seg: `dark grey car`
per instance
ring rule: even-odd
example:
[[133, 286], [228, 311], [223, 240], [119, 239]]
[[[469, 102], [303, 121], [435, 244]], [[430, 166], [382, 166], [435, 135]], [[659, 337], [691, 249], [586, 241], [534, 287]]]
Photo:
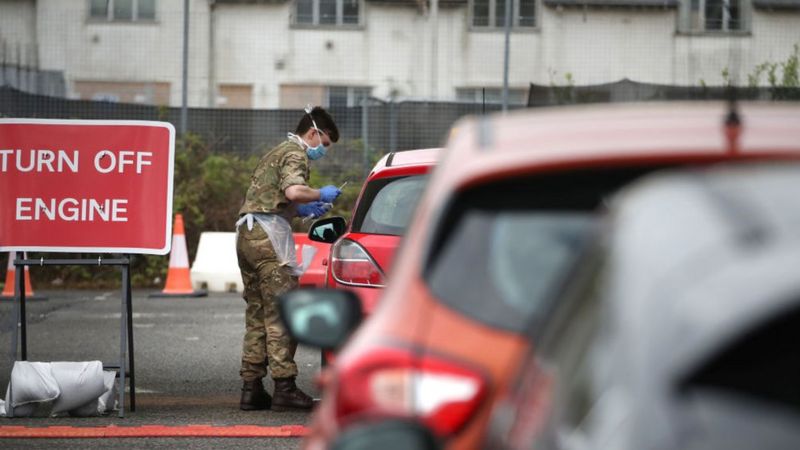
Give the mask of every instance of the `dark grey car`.
[[491, 437], [486, 447], [579, 450], [798, 449], [800, 440], [800, 166], [757, 165], [662, 175], [647, 178], [616, 196], [597, 245], [587, 253], [583, 264], [555, 303], [544, 329], [533, 338], [540, 344], [526, 365], [509, 400], [495, 410]]

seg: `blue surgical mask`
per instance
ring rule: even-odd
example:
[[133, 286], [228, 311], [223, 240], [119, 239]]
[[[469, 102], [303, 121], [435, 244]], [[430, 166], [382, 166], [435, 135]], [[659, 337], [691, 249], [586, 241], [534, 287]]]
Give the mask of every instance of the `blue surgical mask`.
[[308, 114], [311, 119], [314, 129], [317, 131], [320, 142], [316, 147], [311, 147], [306, 143], [306, 151], [307, 155], [310, 160], [317, 160], [325, 156], [326, 152], [326, 148], [323, 144], [322, 137], [322, 132], [317, 126], [312, 115], [311, 116], [312, 109], [311, 105], [307, 105], [305, 109], [306, 114]]
[[326, 152], [325, 146], [321, 142], [318, 146], [314, 147], [307, 147], [306, 151], [308, 158], [312, 160], [317, 160], [325, 156]]
[[315, 126], [315, 130], [317, 131], [320, 142], [316, 147], [311, 147], [307, 145], [306, 152], [308, 157], [312, 160], [317, 160], [325, 156], [326, 152], [326, 147], [323, 145], [322, 136], [323, 133]]

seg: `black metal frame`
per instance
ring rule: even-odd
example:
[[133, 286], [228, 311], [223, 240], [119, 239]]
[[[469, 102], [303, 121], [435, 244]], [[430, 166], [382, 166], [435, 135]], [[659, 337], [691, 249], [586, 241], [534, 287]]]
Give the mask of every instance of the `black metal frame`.
[[[122, 278], [120, 348], [119, 366], [104, 366], [104, 368], [118, 369], [119, 387], [119, 418], [124, 417], [125, 377], [130, 378], [130, 411], [135, 411], [134, 347], [133, 338], [131, 285], [130, 274], [130, 256], [124, 255], [118, 258], [103, 259], [100, 255], [97, 260], [83, 259], [18, 259], [18, 252], [14, 252], [15, 280], [14, 310], [13, 315], [16, 321], [17, 326], [12, 335], [12, 368], [17, 359], [17, 353], [19, 349], [22, 362], [27, 360], [27, 330], [25, 304], [24, 270], [26, 266], [76, 265], [93, 266], [121, 266]], [[13, 417], [13, 406], [8, 409], [9, 417]], [[8, 404], [12, 404], [9, 397]]]

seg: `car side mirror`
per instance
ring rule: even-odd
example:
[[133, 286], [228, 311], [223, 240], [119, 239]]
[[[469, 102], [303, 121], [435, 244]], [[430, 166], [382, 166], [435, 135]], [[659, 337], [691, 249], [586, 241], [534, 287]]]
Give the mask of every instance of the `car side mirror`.
[[370, 450], [374, 449], [389, 450], [405, 450], [409, 449], [426, 450], [437, 450], [443, 447], [430, 429], [419, 422], [409, 419], [387, 419], [383, 421], [362, 423], [346, 428], [339, 436], [332, 446], [332, 450]]
[[346, 228], [346, 222], [344, 218], [336, 216], [318, 220], [313, 223], [308, 233], [308, 237], [312, 241], [327, 243], [331, 244], [335, 242], [339, 237], [343, 235]]
[[290, 291], [278, 297], [280, 315], [290, 335], [298, 342], [302, 344], [324, 349], [335, 349], [341, 346], [347, 339], [353, 330], [361, 323], [363, 316], [361, 302], [357, 295], [352, 292], [344, 290], [305, 288]]

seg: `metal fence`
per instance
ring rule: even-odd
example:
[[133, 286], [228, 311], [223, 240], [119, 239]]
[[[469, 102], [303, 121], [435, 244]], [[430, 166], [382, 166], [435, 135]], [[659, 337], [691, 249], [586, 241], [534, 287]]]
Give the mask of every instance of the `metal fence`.
[[342, 1], [250, 0], [19, 0], [0, 2], [0, 116], [85, 119], [166, 120], [182, 130], [182, 106], [186, 105], [186, 131], [202, 136], [214, 151], [245, 155], [259, 153], [279, 142], [293, 129], [307, 103], [328, 107], [338, 124], [343, 138], [332, 155], [314, 166], [331, 175], [344, 170], [366, 170], [375, 158], [387, 152], [441, 146], [455, 120], [465, 115], [497, 112], [505, 97], [512, 108], [584, 103], [654, 100], [727, 98], [726, 85], [739, 86], [738, 98], [767, 100], [795, 98], [799, 83], [800, 0], [730, 0], [743, 7], [723, 21], [689, 1], [620, 0], [615, 2], [558, 0], [539, 2], [517, 0], [507, 34], [503, 15], [483, 2], [452, 0], [432, 2], [362, 0], [341, 6]]
[[[358, 167], [369, 168], [375, 158], [388, 152], [442, 146], [453, 123], [462, 116], [489, 113], [500, 110], [500, 104], [413, 101], [383, 102], [371, 99], [367, 107], [343, 107], [329, 109], [341, 132], [340, 142], [331, 156], [315, 163], [315, 169], [328, 174]], [[202, 137], [214, 151], [238, 153], [244, 155], [263, 152], [285, 139], [287, 131], [292, 131], [303, 114], [302, 110], [287, 109], [239, 110], [233, 109], [191, 108], [188, 113], [187, 131]], [[74, 100], [26, 93], [9, 87], [0, 87], [0, 117], [100, 120], [155, 120], [171, 122], [178, 130], [181, 108], [85, 100]]]

